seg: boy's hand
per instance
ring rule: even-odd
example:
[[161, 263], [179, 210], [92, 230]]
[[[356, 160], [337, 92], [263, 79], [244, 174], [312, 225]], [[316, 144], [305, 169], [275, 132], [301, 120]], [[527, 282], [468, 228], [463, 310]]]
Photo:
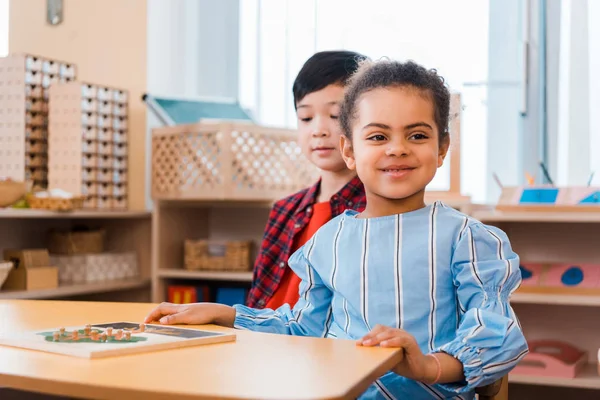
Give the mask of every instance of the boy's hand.
[[376, 325], [370, 332], [356, 343], [361, 346], [374, 346], [403, 348], [404, 354], [404, 359], [392, 369], [394, 373], [415, 380], [427, 383], [432, 382], [437, 378], [437, 364], [435, 360], [430, 357], [425, 356], [421, 351], [414, 337], [403, 330], [380, 325]]
[[162, 303], [151, 311], [149, 315], [145, 318], [144, 323], [149, 323], [155, 321], [165, 325], [178, 324], [200, 325], [213, 323], [224, 326], [233, 327], [236, 312], [234, 308], [225, 305], [212, 303], [175, 304], [169, 303]]

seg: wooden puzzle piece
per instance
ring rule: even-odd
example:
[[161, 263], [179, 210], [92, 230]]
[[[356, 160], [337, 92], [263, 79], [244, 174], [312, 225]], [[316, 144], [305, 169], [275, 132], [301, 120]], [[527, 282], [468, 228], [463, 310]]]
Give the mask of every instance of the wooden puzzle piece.
[[41, 335], [45, 336], [47, 341], [66, 343], [75, 343], [79, 342], [94, 343], [126, 343], [146, 341], [147, 337], [135, 336], [133, 335], [146, 332], [146, 328], [145, 324], [140, 324], [137, 328], [121, 329], [114, 330], [111, 326], [104, 329], [100, 328], [94, 328], [89, 324], [82, 329], [78, 330], [68, 331], [62, 327], [57, 331], [51, 332], [42, 332]]

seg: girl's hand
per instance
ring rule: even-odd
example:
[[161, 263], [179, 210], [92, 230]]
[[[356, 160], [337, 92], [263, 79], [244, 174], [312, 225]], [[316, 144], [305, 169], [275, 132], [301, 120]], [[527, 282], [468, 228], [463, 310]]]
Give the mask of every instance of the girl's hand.
[[212, 303], [175, 304], [169, 303], [162, 303], [151, 311], [144, 321], [146, 323], [157, 321], [161, 324], [169, 325], [174, 324], [181, 324], [200, 325], [213, 323], [219, 325], [233, 327], [236, 312], [234, 308], [225, 305]]
[[420, 349], [414, 337], [403, 330], [380, 325], [376, 325], [370, 332], [356, 343], [361, 346], [371, 346], [392, 347], [401, 348], [404, 353], [404, 359], [392, 369], [397, 374], [411, 379], [428, 383], [433, 383], [438, 377], [438, 365], [435, 359], [424, 355]]

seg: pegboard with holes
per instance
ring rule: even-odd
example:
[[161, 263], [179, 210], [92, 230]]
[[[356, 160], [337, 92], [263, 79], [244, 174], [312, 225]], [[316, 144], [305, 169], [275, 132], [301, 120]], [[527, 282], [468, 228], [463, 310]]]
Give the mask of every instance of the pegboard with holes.
[[[114, 120], [127, 121], [128, 95], [125, 90], [76, 81], [53, 85], [50, 90], [49, 133], [49, 187], [65, 190], [74, 194], [88, 196], [88, 200], [84, 204], [84, 208], [103, 209], [125, 209], [127, 202], [127, 193], [126, 188], [118, 192], [118, 202], [113, 192], [113, 184], [122, 184], [115, 176], [127, 175], [128, 161], [123, 149], [127, 146], [128, 131], [125, 124], [114, 125]], [[115, 134], [119, 139], [119, 144], [115, 143]], [[113, 112], [118, 110], [118, 115]]]
[[31, 181], [36, 187], [47, 188], [47, 143], [48, 131], [47, 127], [48, 115], [48, 89], [53, 83], [70, 81], [76, 78], [76, 66], [69, 63], [28, 54], [12, 54], [5, 57], [0, 58], [0, 177], [7, 177], [20, 181]]
[[227, 200], [275, 200], [293, 193], [314, 183], [318, 178], [318, 171], [304, 157], [296, 141], [296, 133], [292, 130], [269, 128], [249, 124], [210, 122], [203, 122], [195, 124], [157, 128], [153, 130], [152, 143], [152, 194], [154, 199], [204, 199]]

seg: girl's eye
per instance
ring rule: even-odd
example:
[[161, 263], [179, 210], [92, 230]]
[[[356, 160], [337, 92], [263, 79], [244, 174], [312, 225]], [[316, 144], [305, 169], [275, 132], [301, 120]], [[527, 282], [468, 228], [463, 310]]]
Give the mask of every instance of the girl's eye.
[[331, 115], [330, 118], [336, 120], [334, 119], [338, 119], [338, 115]]
[[375, 141], [381, 141], [385, 140], [385, 136], [380, 134], [376, 134], [368, 138], [368, 140]]
[[299, 119], [303, 122], [310, 122], [312, 119], [312, 117], [308, 117], [306, 118], [301, 118]]
[[416, 133], [412, 135], [411, 134], [411, 139], [416, 140], [423, 140], [428, 138], [429, 137], [425, 134], [421, 133]]

